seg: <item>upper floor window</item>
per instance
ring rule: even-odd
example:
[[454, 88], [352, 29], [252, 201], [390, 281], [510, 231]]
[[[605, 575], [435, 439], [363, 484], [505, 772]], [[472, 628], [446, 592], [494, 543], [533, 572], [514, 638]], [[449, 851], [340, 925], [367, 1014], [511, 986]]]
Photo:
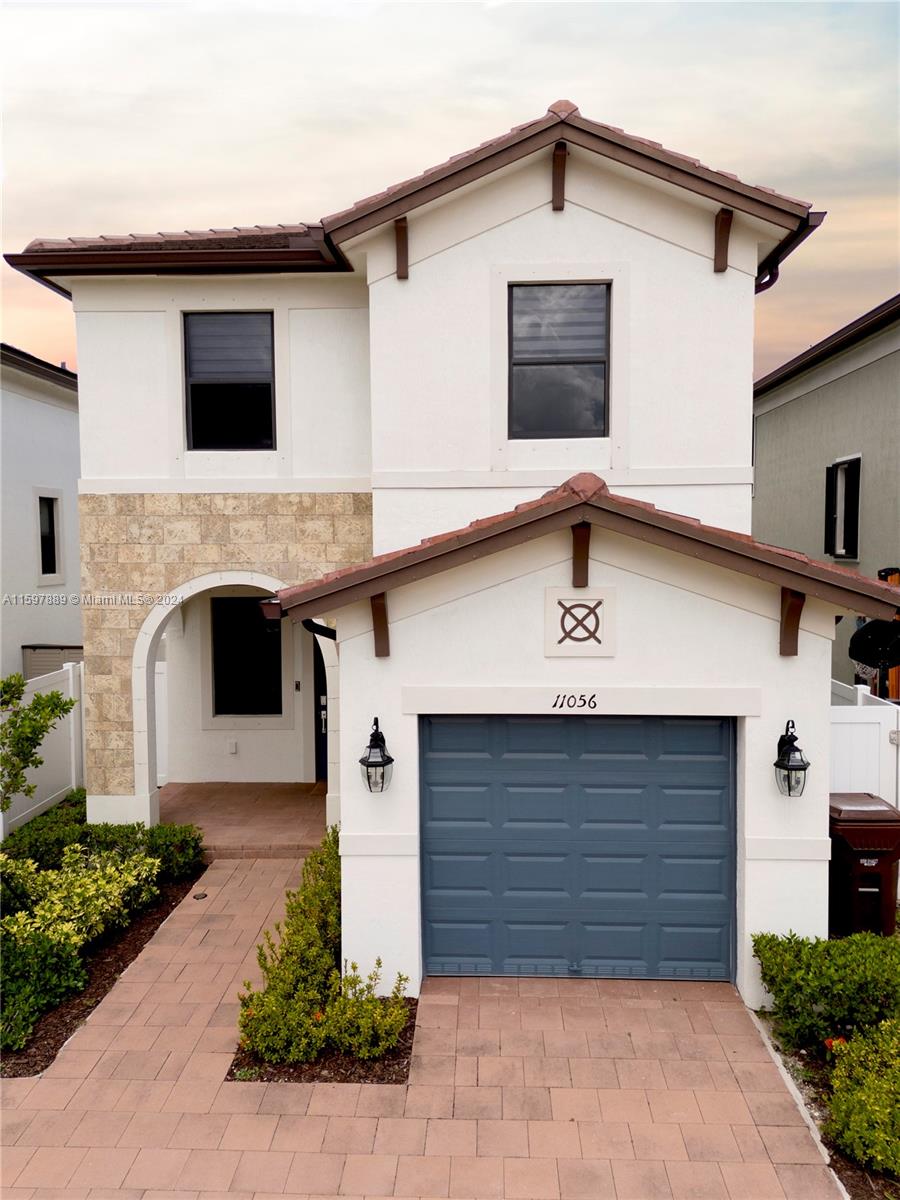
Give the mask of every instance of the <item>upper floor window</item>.
[[608, 437], [609, 283], [567, 283], [563, 284], [516, 284], [509, 287], [509, 437], [521, 439]]
[[859, 559], [859, 522], [861, 457], [837, 461], [826, 469], [824, 552], [836, 558]]
[[271, 450], [275, 448], [275, 429], [272, 314], [265, 312], [206, 312], [184, 314], [184, 330], [187, 407], [187, 446], [189, 450]]

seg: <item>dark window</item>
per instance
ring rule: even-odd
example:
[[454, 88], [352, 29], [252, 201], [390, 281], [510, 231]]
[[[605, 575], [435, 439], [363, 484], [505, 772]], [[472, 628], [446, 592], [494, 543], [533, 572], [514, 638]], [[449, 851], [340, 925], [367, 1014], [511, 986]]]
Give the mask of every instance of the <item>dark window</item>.
[[258, 595], [237, 597], [211, 597], [211, 612], [213, 684], [213, 715], [282, 715], [281, 622], [265, 620]]
[[608, 435], [608, 378], [609, 284], [541, 284], [509, 286], [509, 438], [533, 439], [546, 438], [603, 437]]
[[57, 499], [52, 497], [39, 497], [40, 546], [41, 570], [41, 575], [54, 575], [58, 573], [57, 556]]
[[834, 463], [826, 469], [824, 552], [836, 558], [859, 559], [859, 515], [861, 468], [861, 459], [858, 457]]
[[187, 444], [189, 450], [270, 450], [275, 448], [273, 360], [273, 322], [271, 313], [212, 312], [184, 314], [184, 326], [187, 404]]

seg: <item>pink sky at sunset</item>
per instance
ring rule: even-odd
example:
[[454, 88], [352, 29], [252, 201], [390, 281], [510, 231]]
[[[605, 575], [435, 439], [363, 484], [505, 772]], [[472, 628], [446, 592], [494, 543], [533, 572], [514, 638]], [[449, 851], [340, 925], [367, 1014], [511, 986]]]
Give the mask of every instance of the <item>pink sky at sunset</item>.
[[[562, 96], [575, 101], [586, 116], [618, 126], [828, 210], [826, 224], [784, 265], [780, 282], [757, 303], [757, 374], [762, 374], [900, 289], [898, 198], [898, 6], [886, 3], [502, 4], [40, 3], [6, 5], [4, 45], [6, 174], [3, 250], [19, 251], [34, 237], [75, 236], [314, 220], [532, 117]], [[71, 305], [4, 266], [4, 340], [55, 362], [77, 363]]]

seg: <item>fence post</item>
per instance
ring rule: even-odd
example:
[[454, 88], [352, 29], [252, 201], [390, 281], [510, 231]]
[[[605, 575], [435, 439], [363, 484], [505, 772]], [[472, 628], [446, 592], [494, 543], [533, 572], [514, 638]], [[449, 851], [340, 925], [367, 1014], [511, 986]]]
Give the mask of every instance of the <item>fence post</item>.
[[84, 778], [84, 725], [82, 707], [83, 683], [83, 663], [64, 663], [63, 668], [67, 674], [67, 694], [76, 700], [76, 704], [68, 719], [70, 723], [69, 730], [70, 785], [73, 788], [83, 787]]

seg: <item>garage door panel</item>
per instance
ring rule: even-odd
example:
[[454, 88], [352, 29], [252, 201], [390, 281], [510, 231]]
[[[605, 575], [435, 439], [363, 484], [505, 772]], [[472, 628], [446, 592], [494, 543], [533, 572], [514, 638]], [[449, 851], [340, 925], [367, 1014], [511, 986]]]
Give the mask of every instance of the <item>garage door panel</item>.
[[572, 856], [567, 854], [550, 854], [546, 852], [527, 853], [503, 853], [498, 856], [500, 865], [500, 886], [498, 898], [503, 905], [539, 901], [547, 903], [561, 902], [570, 905], [572, 901]]
[[582, 791], [582, 809], [581, 830], [586, 834], [594, 834], [601, 831], [628, 829], [643, 831], [648, 830], [650, 818], [650, 797], [646, 788], [602, 787], [583, 786]]
[[490, 784], [471, 786], [432, 785], [426, 788], [424, 795], [423, 820], [432, 827], [444, 825], [450, 828], [469, 826], [489, 829], [491, 825], [490, 816], [492, 809], [489, 797]]
[[584, 975], [721, 979], [731, 978], [734, 935], [734, 839], [732, 729], [730, 721], [715, 719], [568, 717], [554, 718], [422, 718], [422, 869], [426, 972], [433, 973]]
[[702, 718], [660, 718], [660, 760], [671, 762], [708, 759], [727, 762], [731, 759], [729, 723], [716, 719]]
[[731, 795], [726, 787], [700, 789], [660, 788], [658, 829], [666, 831], [690, 830], [695, 837], [706, 830], [719, 834], [727, 833], [731, 825]]
[[615, 854], [594, 855], [582, 854], [581, 859], [581, 880], [580, 899], [593, 903], [626, 900], [647, 901], [647, 854]]
[[659, 860], [657, 897], [661, 902], [667, 904], [673, 901], [679, 901], [687, 903], [702, 902], [708, 900], [714, 903], [727, 903], [729, 899], [731, 863], [725, 855], [701, 856], [679, 856], [660, 854]]
[[495, 889], [493, 856], [485, 853], [458, 853], [447, 852], [429, 854], [424, 867], [425, 895], [449, 897], [457, 899], [476, 897], [480, 903], [493, 896]]

